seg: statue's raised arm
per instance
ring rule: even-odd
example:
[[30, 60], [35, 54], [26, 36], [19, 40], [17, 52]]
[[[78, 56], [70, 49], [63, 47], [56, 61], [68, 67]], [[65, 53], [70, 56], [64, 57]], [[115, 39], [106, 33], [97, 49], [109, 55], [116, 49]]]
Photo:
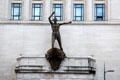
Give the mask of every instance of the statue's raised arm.
[[54, 13], [55, 15], [55, 11], [53, 12], [52, 13], [49, 17], [48, 19], [49, 19], [50, 24], [52, 24], [53, 23], [51, 19], [53, 15]]

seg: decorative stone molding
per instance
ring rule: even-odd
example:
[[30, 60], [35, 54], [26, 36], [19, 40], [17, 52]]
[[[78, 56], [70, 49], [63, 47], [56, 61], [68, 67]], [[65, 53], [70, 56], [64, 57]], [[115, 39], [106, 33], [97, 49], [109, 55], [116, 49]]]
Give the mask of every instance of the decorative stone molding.
[[[75, 57], [68, 57], [70, 58], [65, 58], [65, 62], [64, 60], [62, 64], [61, 63], [61, 68], [59, 69], [60, 70], [54, 71], [58, 73], [80, 73], [91, 74], [95, 74], [96, 70], [95, 61], [96, 60], [88, 57], [83, 57], [79, 58]], [[36, 72], [41, 72], [45, 73], [48, 72], [46, 73], [50, 72], [54, 72], [51, 69], [49, 64], [44, 57], [19, 57], [21, 58], [17, 58], [18, 65], [17, 65], [15, 70], [18, 75], [18, 73], [31, 72], [29, 73]]]
[[51, 70], [49, 63], [46, 61], [45, 57], [21, 57], [17, 58], [17, 60], [18, 63], [16, 67], [15, 71], [17, 75], [17, 79], [15, 80], [42, 80], [40, 79], [49, 80], [62, 80], [60, 79], [64, 80], [67, 79], [71, 80], [75, 79], [76, 80], [94, 80], [95, 76], [96, 68], [95, 63], [95, 59], [88, 57], [70, 57], [65, 59], [61, 65], [60, 69], [56, 71]]
[[[73, 20], [72, 25], [120, 25], [120, 21], [91, 21], [81, 22], [77, 21], [79, 22], [75, 21], [74, 21]], [[35, 24], [40, 25], [49, 25], [49, 22], [37, 21], [0, 21], [0, 25], [3, 24], [14, 24], [12, 25], [17, 24], [30, 24], [31, 25], [32, 24], [37, 25]], [[63, 21], [60, 21], [61, 24]], [[66, 22], [68, 22], [67, 20]]]

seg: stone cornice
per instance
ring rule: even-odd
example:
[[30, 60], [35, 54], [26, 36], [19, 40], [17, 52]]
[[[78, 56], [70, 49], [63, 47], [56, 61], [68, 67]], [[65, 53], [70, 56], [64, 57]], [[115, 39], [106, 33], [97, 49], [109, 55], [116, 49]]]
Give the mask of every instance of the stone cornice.
[[[84, 22], [80, 21], [82, 22], [76, 21], [72, 21], [72, 25], [120, 25], [120, 21], [82, 21]], [[49, 25], [49, 22], [37, 21], [0, 21], [0, 24], [29, 24], [42, 25]], [[60, 21], [61, 24], [63, 21]], [[67, 22], [69, 21], [64, 21]]]

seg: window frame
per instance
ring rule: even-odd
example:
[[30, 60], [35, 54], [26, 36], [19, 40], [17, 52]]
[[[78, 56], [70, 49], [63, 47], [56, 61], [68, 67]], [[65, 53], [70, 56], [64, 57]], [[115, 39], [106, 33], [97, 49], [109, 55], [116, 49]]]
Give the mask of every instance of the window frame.
[[[41, 3], [32, 3], [32, 20], [35, 21], [42, 21], [43, 13], [43, 4]], [[39, 16], [36, 16], [35, 13], [35, 8], [39, 8]], [[37, 20], [34, 18], [38, 17], [40, 19]], [[35, 7], [35, 5], [39, 5], [39, 7]]]
[[[95, 5], [94, 10], [94, 20], [97, 21], [105, 21], [105, 4], [95, 4], [94, 7]], [[98, 11], [97, 10], [98, 8], [102, 8], [102, 16], [97, 16]], [[97, 5], [102, 5], [102, 7], [97, 7]], [[98, 18], [103, 18], [101, 20]]]
[[[11, 20], [21, 20], [22, 14], [22, 3], [11, 3]], [[18, 8], [19, 10], [18, 15], [14, 15], [15, 10], [13, 9]], [[19, 6], [14, 6], [17, 4], [19, 4]], [[15, 19], [16, 16], [18, 19]]]
[[[56, 20], [61, 21], [63, 20], [63, 4], [61, 3], [54, 3], [53, 6], [53, 11], [55, 11], [55, 8], [60, 8], [60, 16], [57, 16], [55, 14], [52, 16], [57, 18], [58, 17], [60, 18], [60, 20], [58, 19]], [[56, 5], [59, 5], [61, 7], [56, 7]]]
[[[80, 3], [78, 4], [73, 4], [73, 21], [84, 21], [84, 3]], [[81, 9], [81, 13], [80, 11], [81, 15], [82, 16], [77, 16], [76, 13], [77, 13], [76, 9], [79, 8]], [[79, 17], [80, 19], [81, 20], [76, 20], [78, 19], [75, 19]], [[82, 6], [80, 7], [76, 7], [77, 5]]]

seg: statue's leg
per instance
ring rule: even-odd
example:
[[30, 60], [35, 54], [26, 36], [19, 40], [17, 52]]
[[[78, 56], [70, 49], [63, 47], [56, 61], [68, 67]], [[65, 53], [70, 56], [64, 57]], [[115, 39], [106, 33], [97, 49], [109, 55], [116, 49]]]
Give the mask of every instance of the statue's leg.
[[63, 51], [61, 40], [61, 37], [59, 33], [57, 36], [57, 40], [61, 50]]
[[55, 35], [53, 33], [52, 35], [52, 48], [54, 48], [55, 39]]

